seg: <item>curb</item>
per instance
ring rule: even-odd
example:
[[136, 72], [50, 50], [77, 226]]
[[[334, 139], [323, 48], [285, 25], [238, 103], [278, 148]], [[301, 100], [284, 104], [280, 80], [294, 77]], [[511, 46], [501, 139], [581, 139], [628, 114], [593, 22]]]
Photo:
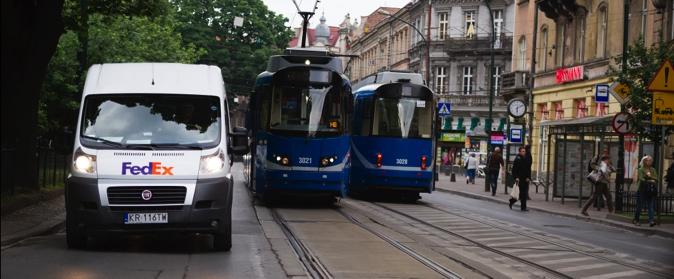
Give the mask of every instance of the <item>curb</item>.
[[[577, 219], [611, 226], [648, 235], [656, 235], [668, 238], [674, 238], [674, 233], [661, 230], [638, 227], [631, 224], [627, 224], [619, 221], [611, 220], [606, 220], [583, 216], [579, 214], [566, 213], [542, 208], [534, 206], [528, 206], [528, 209], [535, 211]], [[455, 190], [453, 190], [436, 187], [437, 191], [445, 192], [469, 198], [488, 201], [496, 203], [508, 204], [508, 202], [493, 198], [487, 197], [482, 195], [476, 194]], [[611, 218], [609, 213], [609, 218]]]
[[31, 237], [45, 235], [56, 231], [64, 226], [65, 222], [65, 212], [47, 222], [40, 225], [24, 231], [18, 232], [3, 238], [0, 244], [3, 250], [14, 244]]

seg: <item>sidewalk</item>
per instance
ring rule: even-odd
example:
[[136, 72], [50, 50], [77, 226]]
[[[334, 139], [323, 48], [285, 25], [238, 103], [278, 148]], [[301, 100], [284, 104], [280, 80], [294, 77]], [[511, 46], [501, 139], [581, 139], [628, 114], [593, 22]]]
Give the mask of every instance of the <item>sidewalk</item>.
[[[545, 202], [545, 194], [542, 187], [539, 187], [539, 193], [535, 192], [535, 186], [531, 185], [529, 193], [531, 199], [527, 203], [527, 209], [601, 223], [633, 231], [650, 235], [657, 235], [670, 238], [674, 238], [674, 224], [662, 224], [654, 227], [650, 227], [645, 224], [646, 220], [642, 220], [642, 226], [636, 226], [631, 223], [631, 219], [619, 215], [607, 214], [608, 210], [604, 207], [600, 212], [592, 206], [588, 211], [589, 217], [581, 215], [579, 206], [578, 199], [574, 199], [566, 198], [563, 205], [560, 198], [553, 198], [550, 194], [549, 201]], [[485, 200], [493, 202], [502, 203], [507, 206], [510, 195], [504, 193], [504, 186], [500, 180], [497, 189], [495, 196], [491, 196], [491, 192], [485, 192], [484, 187], [485, 183], [484, 179], [476, 178], [475, 184], [466, 184], [466, 180], [464, 176], [460, 175], [455, 176], [457, 182], [450, 182], [450, 176], [440, 173], [439, 180], [436, 184], [436, 190], [448, 192], [466, 197]], [[519, 201], [513, 208], [519, 210]]]
[[4, 247], [15, 243], [29, 237], [45, 234], [53, 231], [61, 227], [65, 221], [65, 213], [64, 196], [60, 195], [52, 199], [43, 201], [21, 209], [1, 217], [0, 224], [1, 246]]

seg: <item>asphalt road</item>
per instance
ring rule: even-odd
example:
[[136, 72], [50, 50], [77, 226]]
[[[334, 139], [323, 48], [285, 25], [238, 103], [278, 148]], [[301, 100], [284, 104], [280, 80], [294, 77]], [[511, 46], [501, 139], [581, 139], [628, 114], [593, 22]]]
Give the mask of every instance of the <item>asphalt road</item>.
[[1, 278], [286, 278], [285, 274], [262, 231], [256, 217], [249, 197], [238, 172], [235, 184], [235, 197], [233, 205], [233, 246], [230, 252], [214, 252], [211, 248], [211, 236], [151, 235], [94, 240], [92, 250], [69, 250], [66, 245], [65, 234], [61, 232], [52, 235], [30, 238], [10, 248], [3, 250], [1, 254]]
[[457, 209], [471, 212], [495, 219], [515, 224], [547, 233], [553, 234], [583, 242], [629, 255], [640, 259], [667, 264], [674, 265], [674, 240], [657, 236], [650, 236], [626, 230], [592, 222], [536, 211], [522, 212], [516, 209], [511, 210], [504, 204], [499, 204], [483, 200], [472, 199], [443, 192], [437, 191], [431, 194], [423, 194], [421, 203], [426, 203], [450, 210]]

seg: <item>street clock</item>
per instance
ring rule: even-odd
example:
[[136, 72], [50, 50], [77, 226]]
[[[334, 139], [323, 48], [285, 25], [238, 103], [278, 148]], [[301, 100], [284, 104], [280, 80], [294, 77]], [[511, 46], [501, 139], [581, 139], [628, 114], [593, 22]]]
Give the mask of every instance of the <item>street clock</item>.
[[524, 100], [520, 99], [512, 99], [508, 104], [508, 111], [511, 116], [515, 118], [519, 118], [525, 115], [527, 108], [525, 103]]

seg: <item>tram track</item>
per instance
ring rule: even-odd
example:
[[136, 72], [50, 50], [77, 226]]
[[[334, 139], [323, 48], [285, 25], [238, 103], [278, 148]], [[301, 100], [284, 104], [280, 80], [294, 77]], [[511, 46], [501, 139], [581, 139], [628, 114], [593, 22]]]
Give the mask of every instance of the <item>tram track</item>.
[[[546, 239], [540, 236], [533, 235], [522, 231], [511, 229], [495, 223], [452, 212], [435, 206], [421, 203], [413, 206], [421, 206], [425, 208], [435, 210], [435, 213], [440, 213], [449, 215], [500, 231], [493, 234], [499, 234], [501, 233], [515, 235], [511, 239], [518, 239], [515, 237], [527, 238], [532, 241], [558, 248], [556, 249], [544, 249], [551, 253], [568, 253], [590, 258], [601, 261], [605, 266], [610, 264], [624, 267], [636, 272], [641, 272], [650, 274], [658, 278], [671, 278], [670, 274], [654, 270], [641, 266], [578, 249], [566, 244]], [[509, 247], [505, 246], [497, 247], [492, 247], [491, 244], [485, 243], [479, 240], [475, 240], [473, 236], [469, 236], [465, 233], [458, 232], [438, 225], [432, 222], [404, 211], [395, 205], [384, 204], [376, 202], [367, 203], [386, 211], [391, 212], [420, 224], [462, 240], [484, 250], [510, 259], [544, 272], [558, 278], [575, 278], [553, 267], [545, 265], [547, 261], [541, 261], [537, 259], [529, 259], [503, 250], [529, 250], [525, 247]], [[566, 268], [560, 268], [560, 270], [569, 270]], [[537, 247], [532, 247], [533, 251]]]
[[309, 276], [316, 279], [329, 279], [334, 278], [328, 270], [304, 243], [300, 240], [284, 218], [279, 213], [277, 209], [273, 208], [269, 208], [273, 219], [280, 226], [281, 230], [286, 237], [292, 249], [296, 254], [300, 262]]

